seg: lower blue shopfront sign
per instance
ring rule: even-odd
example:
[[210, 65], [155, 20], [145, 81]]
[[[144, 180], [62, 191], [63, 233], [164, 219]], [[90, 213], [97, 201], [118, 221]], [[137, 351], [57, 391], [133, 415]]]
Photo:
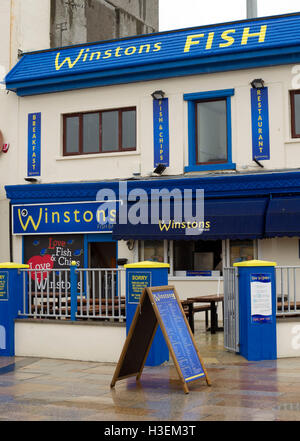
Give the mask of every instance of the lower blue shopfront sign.
[[12, 205], [12, 231], [14, 235], [66, 233], [87, 233], [111, 231], [116, 218], [116, 209], [112, 207], [104, 209], [102, 204], [98, 201], [92, 202], [76, 202], [52, 204]]

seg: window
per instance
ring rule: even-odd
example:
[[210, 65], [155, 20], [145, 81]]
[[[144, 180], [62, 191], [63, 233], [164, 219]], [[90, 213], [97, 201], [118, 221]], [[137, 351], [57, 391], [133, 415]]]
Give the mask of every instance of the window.
[[149, 261], [160, 262], [160, 263], [165, 261], [165, 245], [167, 241], [161, 240], [147, 240], [143, 241], [139, 241], [139, 260], [142, 261]]
[[63, 152], [64, 156], [114, 152], [120, 152], [134, 150], [136, 149], [136, 108], [125, 108], [123, 109], [108, 110], [84, 113], [71, 114], [63, 116], [63, 131], [64, 135]]
[[174, 275], [180, 275], [184, 271], [188, 277], [188, 275], [222, 275], [222, 241], [203, 241], [200, 240], [196, 241], [173, 241], [173, 255]]
[[257, 259], [257, 240], [227, 240], [152, 240], [138, 241], [138, 257], [139, 261], [147, 261], [165, 262], [170, 264], [169, 277], [186, 277], [191, 279], [196, 276], [211, 277], [218, 277], [223, 276], [223, 267], [233, 266], [233, 263], [248, 260]]
[[195, 103], [196, 119], [196, 160], [197, 164], [206, 163], [215, 163], [217, 162], [222, 163], [227, 162], [227, 140], [226, 117], [226, 100], [214, 100], [210, 101], [201, 101]]
[[184, 97], [188, 104], [188, 149], [189, 147], [188, 160], [189, 164], [185, 168], [185, 172], [204, 170], [231, 169], [235, 169], [235, 165], [232, 161], [231, 130], [231, 98], [234, 94], [234, 89], [196, 93], [185, 94]]
[[292, 138], [300, 138], [300, 90], [296, 90], [294, 91], [290, 91], [291, 112], [291, 130]]
[[233, 263], [240, 262], [248, 260], [253, 260], [254, 258], [255, 251], [254, 250], [254, 244], [253, 240], [230, 240], [230, 266], [233, 266]]

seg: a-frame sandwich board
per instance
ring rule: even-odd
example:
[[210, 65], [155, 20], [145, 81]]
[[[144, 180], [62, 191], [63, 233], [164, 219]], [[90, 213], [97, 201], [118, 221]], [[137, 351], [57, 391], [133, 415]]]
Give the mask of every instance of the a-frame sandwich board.
[[206, 377], [207, 386], [211, 384], [209, 379], [202, 359], [196, 345], [195, 340], [184, 312], [177, 292], [174, 286], [162, 286], [160, 287], [148, 287], [144, 289], [138, 305], [121, 354], [111, 383], [111, 387], [115, 386], [115, 382], [135, 375], [138, 381], [141, 376], [158, 324], [160, 326], [176, 368], [185, 393], [189, 393], [187, 383]]

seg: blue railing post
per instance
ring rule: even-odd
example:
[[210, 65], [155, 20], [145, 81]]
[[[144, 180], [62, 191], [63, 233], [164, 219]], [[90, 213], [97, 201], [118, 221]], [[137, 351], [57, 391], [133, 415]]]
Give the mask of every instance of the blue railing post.
[[70, 279], [71, 305], [71, 320], [74, 321], [76, 320], [77, 304], [77, 278], [76, 271], [77, 265], [76, 267], [76, 262], [72, 261], [71, 263], [70, 270]]

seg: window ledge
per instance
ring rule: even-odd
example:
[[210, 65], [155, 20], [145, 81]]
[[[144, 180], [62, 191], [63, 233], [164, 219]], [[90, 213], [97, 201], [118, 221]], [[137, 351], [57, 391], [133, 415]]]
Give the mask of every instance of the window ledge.
[[236, 164], [234, 163], [225, 163], [223, 164], [211, 164], [197, 165], [193, 165], [185, 166], [184, 169], [185, 172], [192, 172], [214, 170], [235, 170], [236, 168]]
[[100, 153], [81, 155], [77, 155], [61, 156], [55, 157], [56, 161], [60, 161], [78, 159], [76, 160], [83, 159], [104, 158], [109, 157], [114, 157], [119, 156], [119, 157], [123, 156], [127, 156], [140, 155], [140, 152], [136, 151], [130, 151], [126, 152], [114, 152]]
[[284, 140], [284, 144], [289, 144], [300, 143], [300, 137], [298, 138], [292, 138], [285, 141]]

